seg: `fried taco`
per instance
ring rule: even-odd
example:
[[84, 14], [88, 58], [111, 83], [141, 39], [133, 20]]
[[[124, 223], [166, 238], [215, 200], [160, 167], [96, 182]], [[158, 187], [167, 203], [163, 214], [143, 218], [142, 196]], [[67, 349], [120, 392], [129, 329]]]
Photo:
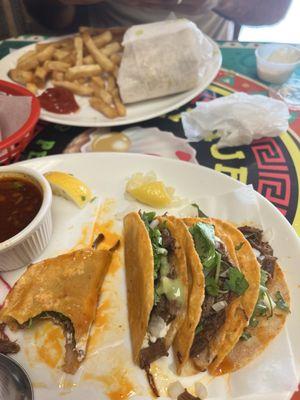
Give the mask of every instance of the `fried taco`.
[[66, 343], [66, 349], [63, 370], [68, 373], [75, 373], [85, 356], [90, 331], [95, 315], [100, 290], [111, 259], [111, 252], [89, 249], [85, 249], [65, 254], [30, 265], [13, 287], [7, 296], [0, 312], [0, 322], [6, 323], [12, 330], [30, 328], [37, 319], [49, 319], [63, 327]]
[[187, 275], [185, 255], [177, 227], [178, 221], [171, 222], [167, 217], [156, 217], [154, 212], [133, 213], [124, 216], [125, 257], [128, 303], [128, 313], [134, 363], [138, 364], [141, 368], [149, 371], [150, 364], [161, 357], [166, 356], [176, 334], [184, 319], [186, 310], [187, 282]]
[[288, 287], [282, 270], [273, 254], [273, 250], [269, 243], [263, 240], [263, 234], [262, 230], [248, 226], [238, 228], [250, 244], [260, 266], [261, 277], [260, 278], [260, 288], [256, 303], [255, 308], [249, 321], [249, 325], [245, 328], [237, 343], [216, 370], [216, 375], [219, 375], [235, 371], [245, 366], [252, 360], [258, 356], [279, 333], [283, 327], [290, 310], [290, 297]]
[[[260, 275], [259, 265], [249, 243], [238, 229], [229, 223], [217, 219], [207, 218], [186, 218], [182, 220], [181, 230], [185, 232], [185, 249], [189, 281], [188, 286], [188, 310], [186, 317], [173, 342], [173, 347], [178, 373], [187, 374], [208, 370], [213, 375], [218, 367], [239, 340], [245, 329], [254, 310], [259, 291]], [[205, 289], [197, 292], [198, 284], [203, 278]]]

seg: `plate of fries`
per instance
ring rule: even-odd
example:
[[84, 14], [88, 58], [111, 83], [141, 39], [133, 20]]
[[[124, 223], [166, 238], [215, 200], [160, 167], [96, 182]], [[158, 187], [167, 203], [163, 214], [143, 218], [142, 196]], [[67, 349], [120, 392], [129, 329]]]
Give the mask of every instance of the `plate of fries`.
[[124, 27], [108, 29], [81, 27], [78, 33], [58, 38], [52, 38], [46, 41], [24, 47], [8, 55], [0, 61], [0, 78], [18, 83], [24, 86], [36, 95], [40, 95], [45, 89], [52, 87], [60, 87], [70, 90], [74, 95], [79, 107], [77, 112], [70, 114], [57, 114], [42, 109], [40, 119], [55, 123], [76, 126], [105, 127], [129, 124], [144, 121], [175, 110], [191, 100], [205, 89], [213, 80], [220, 68], [222, 59], [219, 47], [210, 38], [214, 51], [214, 56], [200, 84], [191, 90], [181, 93], [131, 104], [125, 106], [120, 98], [117, 80], [118, 72], [122, 57], [122, 39], [126, 29]]

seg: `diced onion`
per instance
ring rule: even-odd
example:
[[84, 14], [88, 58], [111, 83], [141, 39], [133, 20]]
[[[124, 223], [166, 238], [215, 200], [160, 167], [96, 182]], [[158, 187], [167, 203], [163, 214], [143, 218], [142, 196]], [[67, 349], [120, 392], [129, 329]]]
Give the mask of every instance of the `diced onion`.
[[184, 388], [180, 382], [178, 381], [174, 381], [176, 382], [172, 382], [168, 387], [168, 396], [175, 400], [177, 399], [180, 394], [184, 392]]
[[208, 393], [206, 387], [200, 382], [196, 382], [195, 385], [195, 390], [196, 396], [197, 396], [202, 400], [206, 399], [208, 395]]
[[217, 312], [221, 311], [223, 309], [227, 306], [227, 302], [225, 301], [222, 301], [218, 302], [212, 305], [212, 308]]
[[228, 269], [224, 271], [220, 274], [220, 277], [224, 278], [228, 276]]
[[261, 256], [261, 253], [256, 249], [254, 248], [252, 249], [256, 257], [257, 258]]
[[150, 224], [150, 228], [152, 229], [156, 228], [159, 224], [159, 220], [158, 219], [154, 219]]
[[156, 339], [154, 340], [155, 342], [157, 338], [160, 338], [165, 336], [167, 332], [168, 326], [164, 320], [159, 316], [157, 316], [154, 314], [151, 318], [149, 324], [148, 329], [151, 336]]

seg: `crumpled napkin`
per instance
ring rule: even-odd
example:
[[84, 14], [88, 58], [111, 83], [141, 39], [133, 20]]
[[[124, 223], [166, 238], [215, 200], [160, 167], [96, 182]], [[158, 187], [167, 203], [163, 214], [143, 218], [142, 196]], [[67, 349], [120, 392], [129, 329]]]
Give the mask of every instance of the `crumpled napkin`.
[[235, 93], [233, 94], [207, 102], [201, 102], [193, 111], [182, 113], [182, 122], [184, 131], [187, 138], [191, 141], [198, 141], [203, 139], [210, 135], [212, 131], [217, 130], [221, 133], [221, 137], [217, 144], [218, 148], [228, 147], [249, 144], [255, 139], [277, 136], [288, 129], [289, 110], [287, 106], [284, 102], [261, 95], [249, 95], [245, 93]]
[[9, 136], [14, 133], [22, 127], [28, 119], [30, 115], [32, 103], [32, 97], [28, 96], [16, 96], [8, 95], [0, 93], [0, 141], [5, 139]]

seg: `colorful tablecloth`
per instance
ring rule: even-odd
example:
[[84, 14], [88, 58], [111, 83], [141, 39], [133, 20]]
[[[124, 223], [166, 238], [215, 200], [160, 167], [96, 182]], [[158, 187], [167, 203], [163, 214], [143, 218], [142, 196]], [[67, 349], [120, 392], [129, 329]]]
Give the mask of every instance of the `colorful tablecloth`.
[[[258, 44], [252, 43], [220, 42], [223, 59], [222, 69], [212, 84], [202, 93], [190, 102], [176, 111], [134, 126], [115, 127], [111, 129], [94, 129], [78, 127], [71, 127], [41, 122], [37, 125], [37, 134], [35, 138], [22, 154], [22, 160], [27, 159], [61, 153], [96, 151], [107, 149], [107, 143], [103, 147], [103, 140], [111, 131], [120, 134], [114, 136], [115, 140], [123, 140], [126, 136], [129, 144], [128, 151], [171, 157], [190, 162], [195, 162], [226, 174], [245, 183], [253, 185], [255, 189], [273, 203], [294, 227], [300, 235], [300, 205], [299, 198], [300, 164], [299, 140], [300, 134], [300, 111], [291, 111], [289, 130], [277, 138], [265, 138], [255, 141], [250, 145], [218, 150], [216, 146], [217, 134], [204, 141], [191, 144], [181, 139], [185, 137], [182, 127], [180, 113], [196, 106], [197, 102], [206, 101], [238, 91], [259, 94], [268, 95], [268, 87], [257, 80], [254, 51]], [[17, 40], [11, 40], [0, 42], [0, 59], [13, 50], [40, 39], [40, 37], [22, 37]], [[135, 129], [136, 126], [146, 128], [159, 128], [163, 133], [152, 130], [150, 135], [140, 129]], [[300, 393], [294, 395], [293, 400], [300, 400]]]

